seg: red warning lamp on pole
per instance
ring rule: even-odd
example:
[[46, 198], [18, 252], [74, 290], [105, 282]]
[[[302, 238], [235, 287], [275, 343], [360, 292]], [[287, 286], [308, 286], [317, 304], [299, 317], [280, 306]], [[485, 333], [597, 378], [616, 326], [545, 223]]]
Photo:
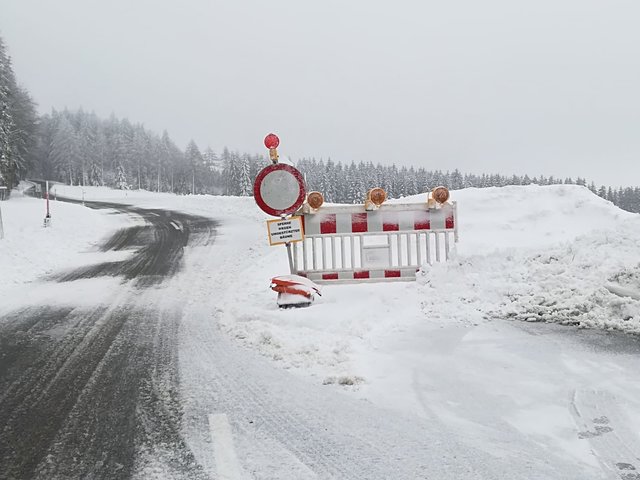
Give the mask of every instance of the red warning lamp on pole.
[[270, 133], [265, 137], [264, 142], [265, 146], [269, 149], [269, 153], [271, 161], [275, 164], [278, 163], [278, 159], [277, 148], [280, 142], [278, 136], [272, 133]]
[[278, 136], [272, 133], [270, 133], [265, 137], [264, 142], [265, 146], [269, 149], [273, 148], [277, 148], [279, 145], [279, 140]]

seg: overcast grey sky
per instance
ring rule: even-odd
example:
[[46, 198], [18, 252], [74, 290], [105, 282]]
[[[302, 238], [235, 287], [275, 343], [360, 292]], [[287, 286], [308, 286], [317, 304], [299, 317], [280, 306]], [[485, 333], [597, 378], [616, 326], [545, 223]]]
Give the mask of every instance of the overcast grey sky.
[[281, 136], [280, 154], [295, 159], [305, 156], [402, 164], [479, 173], [488, 172], [585, 177], [605, 184], [640, 185], [640, 0], [490, 0], [410, 1], [196, 0], [0, 0], [0, 31], [14, 60], [14, 70], [45, 112], [53, 107], [92, 110], [103, 117], [115, 112], [160, 133], [165, 128], [182, 148], [192, 137], [203, 150], [208, 144], [219, 152], [225, 145], [242, 151], [266, 153], [261, 140], [270, 130]]

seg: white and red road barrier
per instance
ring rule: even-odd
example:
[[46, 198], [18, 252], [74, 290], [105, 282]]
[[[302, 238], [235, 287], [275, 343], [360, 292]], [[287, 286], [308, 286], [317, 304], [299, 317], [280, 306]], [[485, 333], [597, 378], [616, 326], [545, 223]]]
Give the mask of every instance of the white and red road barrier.
[[425, 204], [386, 204], [373, 211], [367, 211], [360, 205], [323, 206], [317, 213], [304, 213], [304, 241], [293, 245], [294, 272], [311, 280], [319, 282], [402, 280], [415, 279], [417, 270], [426, 265], [448, 259], [454, 244], [457, 240], [457, 208], [455, 202], [430, 208]]
[[285, 275], [272, 278], [271, 283], [271, 289], [278, 293], [277, 303], [281, 308], [292, 307], [309, 306], [313, 301], [316, 294], [321, 296], [321, 287], [308, 279], [297, 275]]
[[[258, 206], [266, 213], [281, 218], [267, 222], [270, 245], [286, 244], [290, 272], [317, 282], [350, 282], [415, 279], [417, 271], [425, 265], [448, 259], [452, 248], [457, 239], [457, 212], [455, 203], [448, 203], [449, 191], [444, 187], [436, 187], [427, 198], [427, 203], [401, 204], [384, 204], [387, 192], [380, 188], [369, 189], [364, 205], [347, 205], [325, 206], [321, 192], [310, 192], [307, 197], [303, 175], [293, 167], [278, 163], [277, 149], [280, 139], [274, 134], [268, 134], [264, 141], [273, 164], [260, 171], [254, 183], [254, 197]], [[304, 294], [286, 292], [294, 286], [275, 283], [271, 286], [279, 293], [279, 303], [282, 295], [306, 298]]]

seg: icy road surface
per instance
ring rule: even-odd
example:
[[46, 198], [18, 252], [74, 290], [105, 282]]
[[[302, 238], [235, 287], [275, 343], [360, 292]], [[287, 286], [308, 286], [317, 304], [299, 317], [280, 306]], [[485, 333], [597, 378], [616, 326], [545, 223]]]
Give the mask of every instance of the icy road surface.
[[0, 478], [281, 479], [609, 479], [640, 480], [639, 399], [640, 348], [636, 337], [544, 325], [496, 321], [472, 327], [424, 321], [424, 329], [408, 337], [391, 332], [362, 369], [369, 383], [356, 391], [323, 384], [285, 370], [254, 351], [240, 346], [219, 329], [215, 305], [218, 295], [233, 295], [242, 303], [243, 290], [227, 290], [246, 239], [206, 218], [169, 211], [94, 204], [130, 217], [131, 226], [115, 233], [103, 246], [102, 258], [82, 267], [56, 272], [38, 283], [28, 284], [30, 299], [0, 317]]
[[39, 284], [31, 284], [31, 302], [6, 314], [0, 321], [0, 479], [55, 478], [129, 478], [135, 470], [139, 452], [159, 444], [170, 446], [173, 452], [172, 464], [188, 478], [199, 470], [181, 436], [176, 350], [180, 311], [180, 300], [172, 298], [162, 284], [180, 268], [185, 245], [210, 244], [215, 238], [215, 221], [194, 216], [96, 203], [89, 206], [114, 209], [145, 220], [117, 232], [103, 246], [105, 261], [52, 275]]

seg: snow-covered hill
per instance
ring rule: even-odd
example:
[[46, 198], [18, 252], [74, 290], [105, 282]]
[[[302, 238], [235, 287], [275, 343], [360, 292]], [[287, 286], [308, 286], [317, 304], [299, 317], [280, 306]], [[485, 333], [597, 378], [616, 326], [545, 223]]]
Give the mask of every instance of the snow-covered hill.
[[592, 327], [612, 328], [640, 334], [640, 311], [636, 300], [612, 294], [607, 287], [621, 284], [625, 288], [640, 292], [640, 216], [623, 211], [579, 186], [529, 186], [460, 191], [455, 193], [460, 205], [461, 241], [458, 247], [458, 256], [453, 261], [426, 269], [420, 280], [425, 289], [424, 311], [431, 318], [477, 322], [489, 318], [513, 318], [530, 321], [545, 321]]

